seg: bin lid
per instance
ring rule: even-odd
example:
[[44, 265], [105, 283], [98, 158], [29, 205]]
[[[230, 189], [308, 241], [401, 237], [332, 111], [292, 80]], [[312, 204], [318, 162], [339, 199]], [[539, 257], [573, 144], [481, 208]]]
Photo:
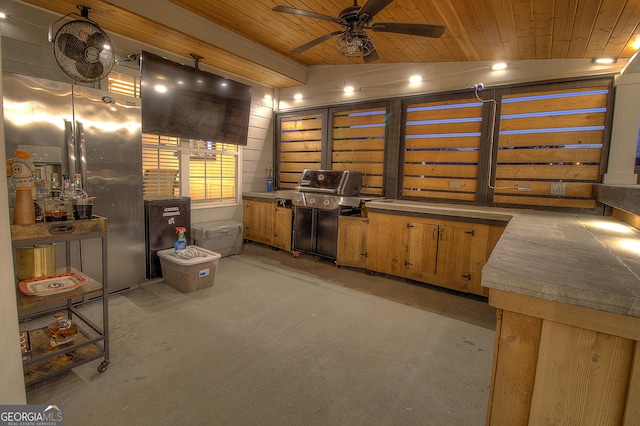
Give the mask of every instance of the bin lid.
[[192, 238], [197, 240], [208, 239], [212, 235], [219, 233], [223, 233], [223, 234], [242, 231], [242, 223], [234, 220], [219, 220], [215, 221], [205, 222], [196, 224], [192, 224]]
[[221, 254], [216, 252], [199, 247], [200, 246], [191, 245], [187, 247], [196, 248], [200, 255], [201, 256], [189, 258], [181, 258], [176, 256], [173, 248], [158, 251], [157, 253], [160, 258], [182, 265], [193, 265], [211, 261], [221, 258]]

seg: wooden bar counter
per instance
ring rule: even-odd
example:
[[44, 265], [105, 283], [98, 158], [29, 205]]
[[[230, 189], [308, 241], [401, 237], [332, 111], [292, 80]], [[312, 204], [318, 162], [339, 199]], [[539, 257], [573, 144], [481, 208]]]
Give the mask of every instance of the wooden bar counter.
[[516, 211], [483, 270], [482, 285], [489, 288], [489, 303], [498, 310], [492, 379], [486, 425], [640, 425], [640, 288], [640, 231], [610, 217], [526, 211]]

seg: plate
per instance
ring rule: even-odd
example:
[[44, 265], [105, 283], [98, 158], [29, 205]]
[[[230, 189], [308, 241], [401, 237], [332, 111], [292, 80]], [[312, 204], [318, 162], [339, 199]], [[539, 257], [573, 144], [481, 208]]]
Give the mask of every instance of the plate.
[[31, 296], [41, 296], [73, 290], [86, 284], [88, 280], [83, 275], [75, 273], [64, 273], [62, 274], [57, 274], [52, 276], [36, 278], [20, 281], [18, 285], [19, 290], [26, 295]]

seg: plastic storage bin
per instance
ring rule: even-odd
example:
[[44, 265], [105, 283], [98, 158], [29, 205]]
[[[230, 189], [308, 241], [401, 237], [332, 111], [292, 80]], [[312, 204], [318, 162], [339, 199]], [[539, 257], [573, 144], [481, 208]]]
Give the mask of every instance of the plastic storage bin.
[[173, 248], [158, 251], [164, 281], [173, 287], [185, 293], [191, 292], [213, 286], [218, 266], [218, 262], [221, 256], [220, 254], [197, 246], [189, 246], [196, 249], [205, 256], [184, 259], [175, 256]]
[[243, 243], [242, 234], [243, 226], [241, 222], [230, 220], [219, 220], [192, 225], [192, 237], [195, 245], [217, 252], [223, 257], [241, 253]]

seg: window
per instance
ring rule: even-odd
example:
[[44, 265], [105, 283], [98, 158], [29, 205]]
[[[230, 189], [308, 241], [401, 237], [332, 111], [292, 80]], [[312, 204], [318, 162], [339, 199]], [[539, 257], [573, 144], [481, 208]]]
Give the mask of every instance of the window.
[[402, 195], [406, 197], [433, 198], [474, 202], [476, 198], [481, 141], [482, 116], [483, 106], [479, 100], [473, 99], [435, 101], [408, 105], [406, 110], [403, 188]]
[[332, 170], [348, 170], [357, 171], [363, 173], [362, 194], [379, 196], [383, 194], [384, 151], [385, 147], [385, 128], [387, 115], [384, 107], [362, 109], [334, 112], [332, 118], [332, 152], [331, 156]]
[[197, 140], [190, 140], [189, 161], [189, 182], [190, 196], [192, 200], [205, 200], [219, 202], [235, 202], [237, 189], [236, 183], [238, 146], [236, 145]]
[[593, 184], [599, 182], [602, 172], [600, 168], [604, 139], [609, 88], [604, 86], [571, 89], [536, 91], [506, 95], [502, 100], [496, 163], [495, 168], [494, 203], [582, 208], [594, 208]]
[[147, 134], [143, 134], [143, 146], [142, 150], [143, 158], [143, 180], [144, 194], [145, 198], [149, 197], [180, 196], [179, 174], [180, 168], [180, 159], [179, 142], [178, 138], [166, 137]]
[[[239, 150], [237, 145], [208, 141], [182, 139], [175, 137], [146, 134], [142, 134], [142, 154], [143, 162], [142, 171], [145, 198], [154, 197], [189, 196], [193, 202], [206, 202], [223, 203], [236, 201], [238, 188], [238, 164]], [[109, 91], [139, 98], [139, 78], [117, 73], [110, 73], [108, 81]]]
[[278, 188], [282, 189], [289, 188], [294, 188], [297, 184], [304, 169], [321, 169], [322, 134], [323, 120], [322, 114], [318, 113], [284, 116], [279, 119], [279, 161]]

